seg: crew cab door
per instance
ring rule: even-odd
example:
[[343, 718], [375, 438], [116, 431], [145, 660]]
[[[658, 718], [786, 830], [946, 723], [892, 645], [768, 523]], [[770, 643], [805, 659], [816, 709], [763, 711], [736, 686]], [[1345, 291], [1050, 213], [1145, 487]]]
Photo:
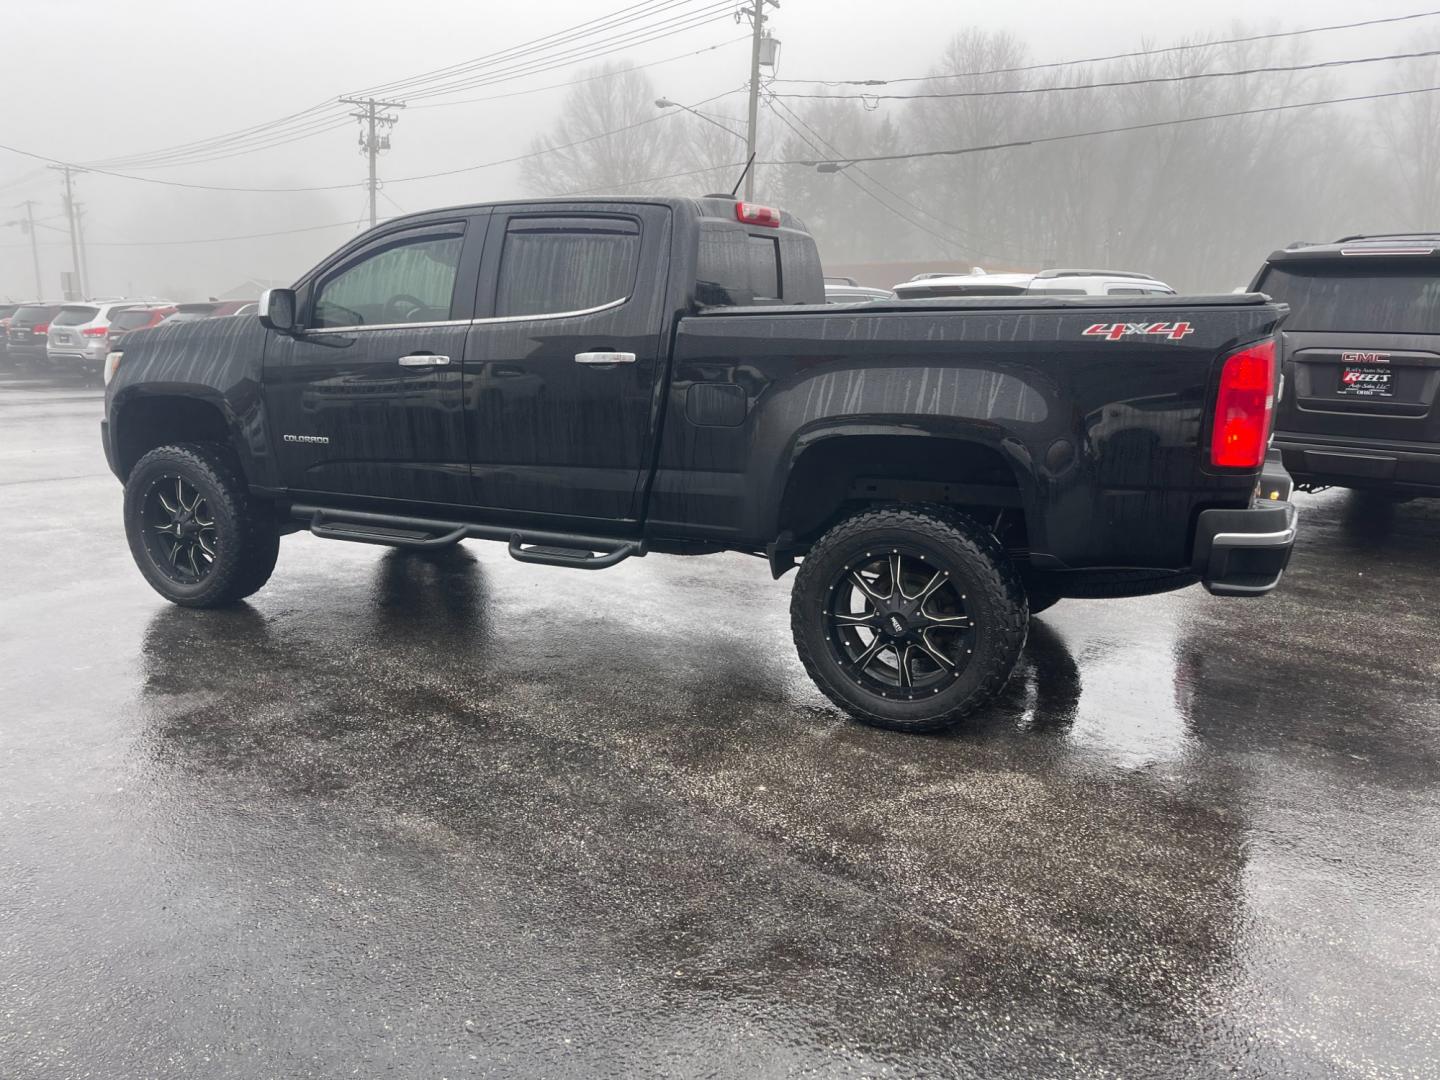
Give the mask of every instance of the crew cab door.
[[290, 335], [271, 334], [265, 356], [264, 391], [271, 427], [270, 438], [284, 485], [291, 491], [464, 506], [470, 501], [462, 392], [462, 369], [486, 218], [482, 217], [423, 223], [409, 222], [341, 251], [298, 289], [300, 331]]
[[607, 204], [602, 210], [592, 204], [508, 207], [494, 214], [482, 266], [476, 319], [467, 344], [465, 393], [474, 502], [513, 517], [516, 513], [601, 525], [636, 521], [655, 441], [667, 352], [665, 302], [670, 230], [670, 210], [656, 205]]

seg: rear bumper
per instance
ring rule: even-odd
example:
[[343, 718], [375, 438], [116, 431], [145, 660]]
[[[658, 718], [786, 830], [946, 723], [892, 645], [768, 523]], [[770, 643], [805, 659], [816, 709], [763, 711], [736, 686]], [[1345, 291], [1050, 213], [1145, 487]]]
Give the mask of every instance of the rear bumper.
[[1343, 442], [1317, 441], [1300, 436], [1276, 434], [1275, 444], [1282, 454], [1284, 465], [1298, 483], [1356, 488], [1369, 488], [1423, 494], [1440, 495], [1440, 444], [1432, 448], [1411, 446], [1347, 444]]
[[1198, 520], [1192, 568], [1209, 592], [1222, 596], [1255, 596], [1269, 592], [1278, 584], [1289, 561], [1296, 536], [1297, 511], [1288, 501], [1258, 502], [1249, 509], [1214, 509], [1202, 511]]

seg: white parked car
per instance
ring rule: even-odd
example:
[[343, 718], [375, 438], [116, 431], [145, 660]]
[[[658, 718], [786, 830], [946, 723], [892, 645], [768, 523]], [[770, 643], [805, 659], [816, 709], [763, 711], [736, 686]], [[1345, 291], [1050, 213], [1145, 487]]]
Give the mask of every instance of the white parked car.
[[953, 275], [929, 275], [893, 286], [899, 299], [915, 299], [945, 297], [1026, 295], [1051, 296], [1154, 296], [1175, 295], [1175, 290], [1157, 279], [1141, 273], [1086, 269], [1052, 269], [1034, 273], [988, 273], [982, 271]]
[[109, 346], [109, 327], [112, 318], [121, 311], [137, 305], [138, 301], [88, 301], [64, 304], [50, 321], [46, 345], [46, 358], [51, 366], [78, 374], [97, 375], [101, 374]]

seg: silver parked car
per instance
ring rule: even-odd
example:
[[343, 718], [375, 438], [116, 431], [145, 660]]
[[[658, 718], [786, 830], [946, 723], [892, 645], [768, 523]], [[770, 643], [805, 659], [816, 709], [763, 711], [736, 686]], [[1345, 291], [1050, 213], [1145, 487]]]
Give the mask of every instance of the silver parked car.
[[50, 321], [46, 346], [46, 357], [51, 367], [84, 375], [100, 376], [109, 347], [109, 328], [112, 318], [119, 312], [138, 305], [136, 301], [91, 301], [64, 304]]

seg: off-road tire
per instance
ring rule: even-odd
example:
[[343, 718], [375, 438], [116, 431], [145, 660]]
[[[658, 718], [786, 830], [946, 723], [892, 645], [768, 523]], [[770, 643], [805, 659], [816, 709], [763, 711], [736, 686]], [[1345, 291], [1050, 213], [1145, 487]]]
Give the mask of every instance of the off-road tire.
[[[951, 727], [992, 700], [1009, 680], [1026, 640], [1028, 617], [1026, 594], [1018, 573], [993, 534], [972, 518], [944, 506], [919, 505], [864, 510], [832, 527], [807, 553], [796, 576], [791, 603], [792, 632], [800, 659], [819, 689], [845, 712], [868, 725], [908, 732], [931, 732]], [[829, 597], [835, 583], [858, 559], [893, 548], [917, 553], [926, 566], [947, 572], [962, 595], [974, 630], [968, 655], [951, 682], [920, 697], [885, 696], [852, 677], [826, 635], [832, 624]]]
[[[278, 554], [279, 532], [269, 507], [250, 494], [229, 449], [220, 443], [184, 443], [159, 447], [145, 454], [131, 471], [125, 485], [124, 522], [131, 553], [141, 573], [158, 593], [177, 605], [210, 609], [235, 603], [259, 590], [269, 580]], [[203, 498], [214, 527], [215, 555], [205, 574], [198, 582], [181, 582], [163, 567], [146, 541], [145, 504], [152, 489], [177, 477]]]

